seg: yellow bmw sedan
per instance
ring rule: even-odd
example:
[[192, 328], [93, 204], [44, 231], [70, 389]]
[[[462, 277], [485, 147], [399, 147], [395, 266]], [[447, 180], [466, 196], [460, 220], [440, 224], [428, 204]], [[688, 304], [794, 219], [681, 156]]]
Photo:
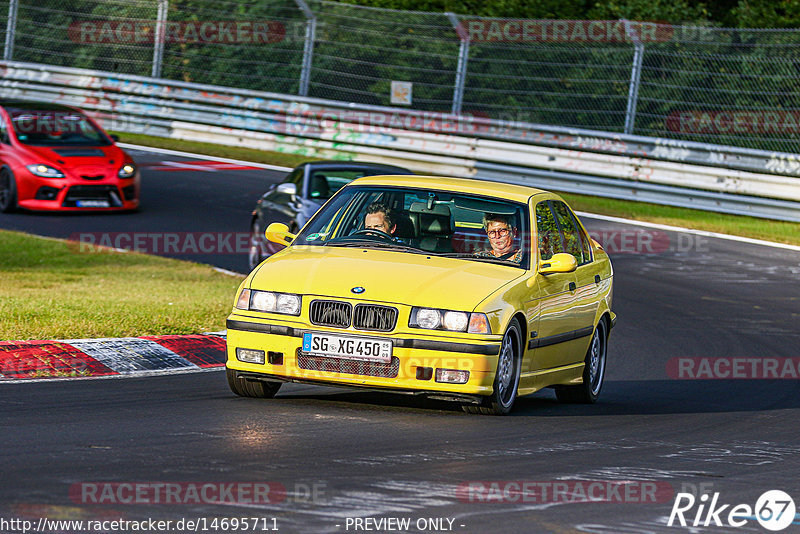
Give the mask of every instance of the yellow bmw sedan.
[[609, 333], [616, 320], [612, 307], [613, 270], [608, 255], [591, 237], [566, 203], [553, 193], [527, 187], [475, 180], [418, 176], [375, 176], [354, 180], [333, 196], [296, 236], [277, 222], [267, 227], [266, 239], [286, 247], [257, 266], [241, 284], [227, 322], [227, 380], [234, 394], [251, 397], [273, 398], [284, 381], [397, 391], [456, 401], [469, 413], [509, 414], [517, 397], [553, 386], [559, 401], [591, 403], [597, 400], [604, 381]]

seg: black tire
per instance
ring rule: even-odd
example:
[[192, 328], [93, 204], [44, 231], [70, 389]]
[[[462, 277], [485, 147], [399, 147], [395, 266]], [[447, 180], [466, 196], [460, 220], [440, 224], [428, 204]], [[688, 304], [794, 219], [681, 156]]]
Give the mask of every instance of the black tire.
[[261, 232], [258, 220], [253, 220], [251, 227], [250, 246], [248, 254], [248, 264], [251, 271], [263, 261], [264, 257], [261, 253], [261, 239], [264, 236], [259, 236], [259, 232]]
[[235, 371], [226, 368], [227, 381], [232, 392], [239, 396], [257, 398], [272, 398], [276, 395], [282, 384], [278, 382], [250, 381], [237, 377]]
[[510, 412], [516, 399], [519, 383], [522, 353], [522, 331], [517, 319], [513, 319], [505, 333], [498, 358], [498, 365], [493, 386], [493, 393], [483, 399], [481, 405], [467, 404], [462, 405], [462, 409], [468, 413], [490, 415], [505, 415]]
[[558, 400], [567, 403], [576, 403], [591, 404], [597, 401], [603, 384], [607, 358], [608, 333], [608, 325], [604, 317], [599, 322], [594, 331], [586, 356], [582, 384], [573, 386], [555, 386], [555, 392]]
[[10, 171], [6, 168], [0, 170], [0, 212], [7, 213], [13, 212], [17, 207], [17, 195], [15, 179]]

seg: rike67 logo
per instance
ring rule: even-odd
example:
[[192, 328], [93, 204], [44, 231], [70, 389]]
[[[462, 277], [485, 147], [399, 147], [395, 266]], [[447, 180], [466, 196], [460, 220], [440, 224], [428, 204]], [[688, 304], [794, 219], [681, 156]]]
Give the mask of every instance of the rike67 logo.
[[754, 507], [748, 504], [739, 504], [733, 505], [720, 502], [720, 493], [716, 492], [711, 496], [704, 494], [697, 498], [692, 493], [677, 493], [668, 522], [668, 526], [696, 527], [729, 527], [742, 528], [755, 519], [763, 528], [772, 531], [782, 531], [795, 521], [796, 507], [792, 497], [780, 490], [771, 490], [762, 494], [756, 502]]

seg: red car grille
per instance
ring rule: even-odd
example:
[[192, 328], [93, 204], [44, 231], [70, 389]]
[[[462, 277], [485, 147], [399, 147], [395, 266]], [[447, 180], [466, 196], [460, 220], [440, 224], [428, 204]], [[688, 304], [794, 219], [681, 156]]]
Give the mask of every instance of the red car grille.
[[120, 207], [123, 205], [119, 195], [119, 192], [116, 186], [108, 185], [77, 185], [69, 188], [62, 205], [65, 207], [73, 207], [77, 206], [79, 201], [84, 200], [104, 200], [108, 202], [110, 207]]
[[358, 360], [353, 360], [305, 355], [298, 348], [297, 357], [298, 366], [303, 369], [316, 371], [368, 376], [387, 378], [394, 378], [398, 377], [400, 363], [398, 357], [393, 357], [389, 363], [370, 362]]

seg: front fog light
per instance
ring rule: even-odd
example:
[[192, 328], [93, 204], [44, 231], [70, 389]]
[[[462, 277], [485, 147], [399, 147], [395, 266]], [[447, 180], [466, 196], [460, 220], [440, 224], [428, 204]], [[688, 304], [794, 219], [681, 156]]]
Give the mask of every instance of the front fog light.
[[437, 329], [441, 323], [441, 315], [439, 310], [422, 308], [416, 311], [416, 322], [419, 327], [426, 329]]
[[463, 384], [467, 382], [469, 378], [469, 371], [446, 369], [436, 369], [436, 376], [435, 381], [438, 382], [459, 384]]
[[236, 356], [238, 360], [244, 362], [248, 363], [263, 364], [265, 363], [265, 352], [261, 350], [250, 349], [244, 348], [236, 348]]
[[279, 294], [277, 298], [276, 310], [280, 313], [295, 315], [299, 315], [301, 306], [301, 301], [299, 295], [287, 294]]
[[445, 329], [455, 331], [460, 331], [462, 332], [466, 330], [469, 322], [468, 316], [469, 315], [463, 312], [448, 311], [444, 313], [443, 325]]

